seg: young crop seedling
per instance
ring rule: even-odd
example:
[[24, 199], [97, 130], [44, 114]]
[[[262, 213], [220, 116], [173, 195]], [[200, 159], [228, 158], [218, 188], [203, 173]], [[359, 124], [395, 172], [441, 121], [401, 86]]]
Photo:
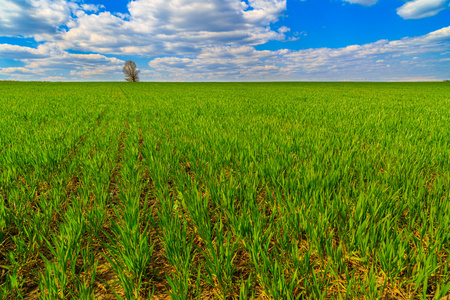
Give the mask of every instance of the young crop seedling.
[[0, 299], [446, 299], [450, 291], [450, 206], [449, 197], [450, 167], [450, 86], [440, 82], [416, 83], [145, 83], [134, 85], [123, 83], [70, 83], [0, 82], [0, 261]]

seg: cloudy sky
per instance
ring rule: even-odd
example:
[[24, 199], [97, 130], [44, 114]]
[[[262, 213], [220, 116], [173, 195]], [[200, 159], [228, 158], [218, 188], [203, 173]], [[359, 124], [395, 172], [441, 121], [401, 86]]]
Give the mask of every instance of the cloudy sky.
[[0, 0], [0, 80], [101, 81], [122, 81], [124, 77], [121, 71], [125, 61], [131, 59], [137, 63], [142, 81], [190, 81], [343, 80], [405, 81], [450, 79], [450, 0], [134, 0], [130, 1], [108, 0]]

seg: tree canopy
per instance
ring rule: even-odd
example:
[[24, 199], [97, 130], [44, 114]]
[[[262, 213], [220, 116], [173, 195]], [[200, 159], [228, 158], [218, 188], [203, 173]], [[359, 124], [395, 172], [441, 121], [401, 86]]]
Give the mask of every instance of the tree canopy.
[[128, 60], [130, 61], [126, 61], [124, 66], [123, 68], [123, 72], [125, 75], [125, 80], [131, 82], [137, 82], [139, 81], [139, 77], [138, 75], [140, 71], [141, 70], [136, 69], [136, 64], [134, 61]]

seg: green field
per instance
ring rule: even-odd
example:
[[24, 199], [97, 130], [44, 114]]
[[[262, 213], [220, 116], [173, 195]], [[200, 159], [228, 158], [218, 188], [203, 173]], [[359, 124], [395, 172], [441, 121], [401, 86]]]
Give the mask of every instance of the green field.
[[0, 88], [0, 299], [257, 299], [438, 299], [450, 292], [450, 83], [34, 83], [2, 82]]

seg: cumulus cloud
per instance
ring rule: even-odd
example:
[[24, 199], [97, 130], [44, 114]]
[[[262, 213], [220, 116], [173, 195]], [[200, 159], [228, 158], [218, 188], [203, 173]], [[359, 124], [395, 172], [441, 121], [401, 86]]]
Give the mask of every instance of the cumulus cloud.
[[90, 78], [97, 78], [102, 77], [105, 75], [118, 74], [122, 74], [122, 65], [118, 65], [102, 66], [95, 65], [95, 66], [88, 67], [84, 66], [83, 67], [82, 69], [74, 70], [70, 71], [70, 75], [77, 77]]
[[52, 54], [45, 58], [33, 59], [24, 59], [20, 61], [25, 62], [25, 67], [30, 69], [43, 71], [70, 70], [71, 75], [79, 75], [83, 77], [90, 74], [92, 75], [99, 74], [106, 75], [108, 71], [113, 71], [117, 72], [121, 71], [124, 61], [113, 57], [109, 57], [99, 54], [73, 54], [65, 52], [62, 52], [58, 55]]
[[[182, 56], [177, 55], [161, 57], [150, 60], [147, 70], [141, 67], [143, 80], [205, 81], [212, 80], [230, 81], [263, 80], [398, 80], [404, 78], [420, 78], [411, 74], [418, 74], [424, 79], [449, 78], [450, 62], [448, 58], [450, 51], [450, 26], [422, 36], [391, 41], [382, 40], [372, 43], [336, 48], [305, 49], [296, 51], [284, 49], [275, 51], [257, 50], [252, 45], [228, 45], [205, 47], [198, 53]], [[0, 44], [0, 56], [20, 61], [24, 66], [0, 69], [0, 75], [12, 78], [49, 78], [60, 76], [74, 80], [119, 80], [123, 78], [121, 71], [124, 61], [120, 59], [100, 54], [76, 54], [67, 52], [56, 42], [43, 44], [35, 48], [4, 44]]]
[[[228, 46], [205, 49], [201, 54], [194, 57], [165, 57], [153, 59], [149, 64], [154, 76], [168, 80], [292, 80], [339, 80], [343, 78], [347, 80], [384, 80], [410, 77], [416, 71], [431, 70], [443, 62], [441, 57], [432, 58], [433, 55], [440, 56], [439, 54], [450, 50], [450, 44], [446, 42], [450, 39], [450, 26], [423, 36], [394, 41], [382, 40], [372, 43], [361, 45], [355, 45], [335, 49], [325, 48], [294, 51], [290, 50], [266, 51], [258, 51], [249, 46], [239, 47]], [[448, 72], [443, 71], [442, 76], [449, 76]]]
[[44, 75], [44, 71], [35, 70], [23, 67], [10, 67], [8, 68], [0, 68], [0, 76], [9, 80], [27, 80], [38, 79], [39, 77]]
[[[403, 5], [397, 9], [397, 14], [404, 19], [419, 19], [433, 16], [437, 14], [443, 10], [449, 8], [449, 0], [413, 0], [407, 2]], [[379, 0], [343, 0], [343, 1], [354, 4], [359, 4], [365, 6], [371, 6], [376, 4]]]
[[223, 45], [257, 45], [273, 40], [285, 40], [290, 28], [282, 27], [278, 31], [272, 30], [270, 25], [278, 21], [286, 9], [286, 0], [250, 0], [245, 2], [240, 0], [135, 0], [128, 3], [128, 14], [115, 14], [104, 10], [102, 6], [82, 3], [76, 0], [2, 0], [0, 11], [0, 36], [23, 36], [32, 37], [39, 42], [57, 42], [60, 48], [89, 52], [98, 52], [119, 55], [140, 55], [153, 56], [177, 54], [199, 54], [202, 48]]
[[[426, 66], [423, 64], [426, 60], [429, 64], [431, 61], [422, 57], [434, 54], [437, 55], [443, 51], [450, 49], [450, 44], [445, 42], [450, 39], [450, 26], [423, 36], [412, 38], [405, 38], [401, 40], [394, 41], [382, 40], [372, 43], [361, 45], [354, 45], [336, 49], [325, 48], [317, 49], [311, 49], [287, 53], [284, 58], [290, 62], [289, 67], [293, 69], [308, 73], [326, 72], [329, 74], [338, 73], [347, 74], [353, 72], [356, 74], [368, 74], [379, 71], [383, 68], [396, 66], [396, 71], [404, 70], [408, 68]], [[409, 66], [401, 66], [405, 64]]]
[[19, 59], [34, 58], [45, 57], [45, 55], [39, 50], [34, 48], [24, 47], [16, 45], [6, 44], [0, 44], [0, 56], [4, 59]]
[[[34, 48], [14, 45], [0, 44], [0, 57], [16, 60], [21, 62], [25, 65], [22, 67], [13, 67], [0, 69], [0, 74], [29, 75], [41, 75], [54, 73], [56, 71], [61, 72], [66, 72], [71, 74], [72, 78], [89, 77], [96, 75], [103, 75], [120, 74], [124, 61], [114, 57], [110, 57], [100, 54], [78, 54], [70, 53], [62, 49], [55, 43], [46, 43]], [[47, 78], [53, 78], [50, 74]]]
[[371, 6], [377, 3], [379, 1], [377, 0], [345, 0], [343, 1], [348, 2], [354, 4], [360, 4], [366, 6]]
[[129, 15], [113, 14], [106, 12], [101, 12], [97, 14], [89, 14], [83, 11], [77, 11], [77, 17], [67, 23], [68, 29], [62, 36], [63, 41], [59, 41], [63, 47], [85, 51], [100, 52], [115, 54], [133, 54], [154, 56], [176, 54], [192, 54], [199, 53], [202, 48], [220, 45], [255, 45], [264, 43], [270, 40], [284, 40], [288, 28], [278, 31], [271, 30], [270, 25], [278, 20], [286, 9], [286, 0], [251, 0], [247, 3], [239, 0], [135, 0], [128, 4]]
[[156, 58], [149, 63], [149, 66], [159, 74], [168, 74], [168, 79], [175, 80], [204, 80], [209, 78], [213, 80], [227, 79], [241, 79], [246, 75], [255, 75], [250, 70], [254, 70], [267, 62], [276, 58], [278, 51], [258, 51], [249, 46], [224, 46], [204, 50], [201, 54], [194, 58], [164, 57]]
[[[337, 80], [341, 79], [356, 80], [366, 79], [381, 80], [410, 77], [416, 71], [426, 78], [427, 74], [440, 74], [444, 77], [449, 77], [449, 59], [442, 53], [450, 53], [450, 26], [423, 36], [392, 41], [382, 40], [372, 43], [335, 49], [327, 48], [299, 50], [258, 51], [254, 46], [273, 40], [296, 40], [299, 34], [284, 26], [273, 26], [283, 15], [286, 8], [286, 0], [148, 0], [134, 0], [128, 3], [128, 14], [112, 13], [97, 5], [85, 4], [77, 0], [0, 0], [0, 36], [31, 36], [41, 44], [34, 48], [0, 43], [0, 58], [19, 61], [15, 67], [0, 69], [0, 75], [14, 78], [92, 80], [123, 80], [121, 71], [124, 61], [113, 56], [122, 55], [138, 55], [149, 58], [148, 69], [142, 68], [142, 80], [177, 80], [184, 81], [199, 80]], [[414, 18], [430, 16], [448, 6], [448, 0], [412, 0], [399, 8], [398, 13], [405, 18]], [[378, 0], [343, 0], [348, 2], [367, 6], [374, 5]]]
[[405, 19], [419, 19], [433, 16], [437, 14], [443, 10], [449, 7], [449, 0], [414, 0], [406, 3], [402, 6], [397, 9], [398, 15]]
[[45, 81], [66, 81], [67, 79], [66, 77], [60, 76], [49, 76], [45, 77], [41, 77], [40, 80]]
[[33, 36], [41, 34], [54, 34], [58, 32], [59, 26], [63, 25], [70, 20], [72, 11], [79, 7], [75, 2], [63, 0], [2, 0], [0, 7], [0, 36]]
[[34, 73], [34, 70], [28, 69], [29, 68], [19, 67], [11, 67], [9, 68], [0, 68], [0, 74], [5, 73], [23, 74], [27, 74]]
[[104, 5], [85, 4], [81, 4], [81, 8], [85, 11], [87, 12], [91, 11], [93, 12], [97, 12], [101, 9], [104, 8]]

